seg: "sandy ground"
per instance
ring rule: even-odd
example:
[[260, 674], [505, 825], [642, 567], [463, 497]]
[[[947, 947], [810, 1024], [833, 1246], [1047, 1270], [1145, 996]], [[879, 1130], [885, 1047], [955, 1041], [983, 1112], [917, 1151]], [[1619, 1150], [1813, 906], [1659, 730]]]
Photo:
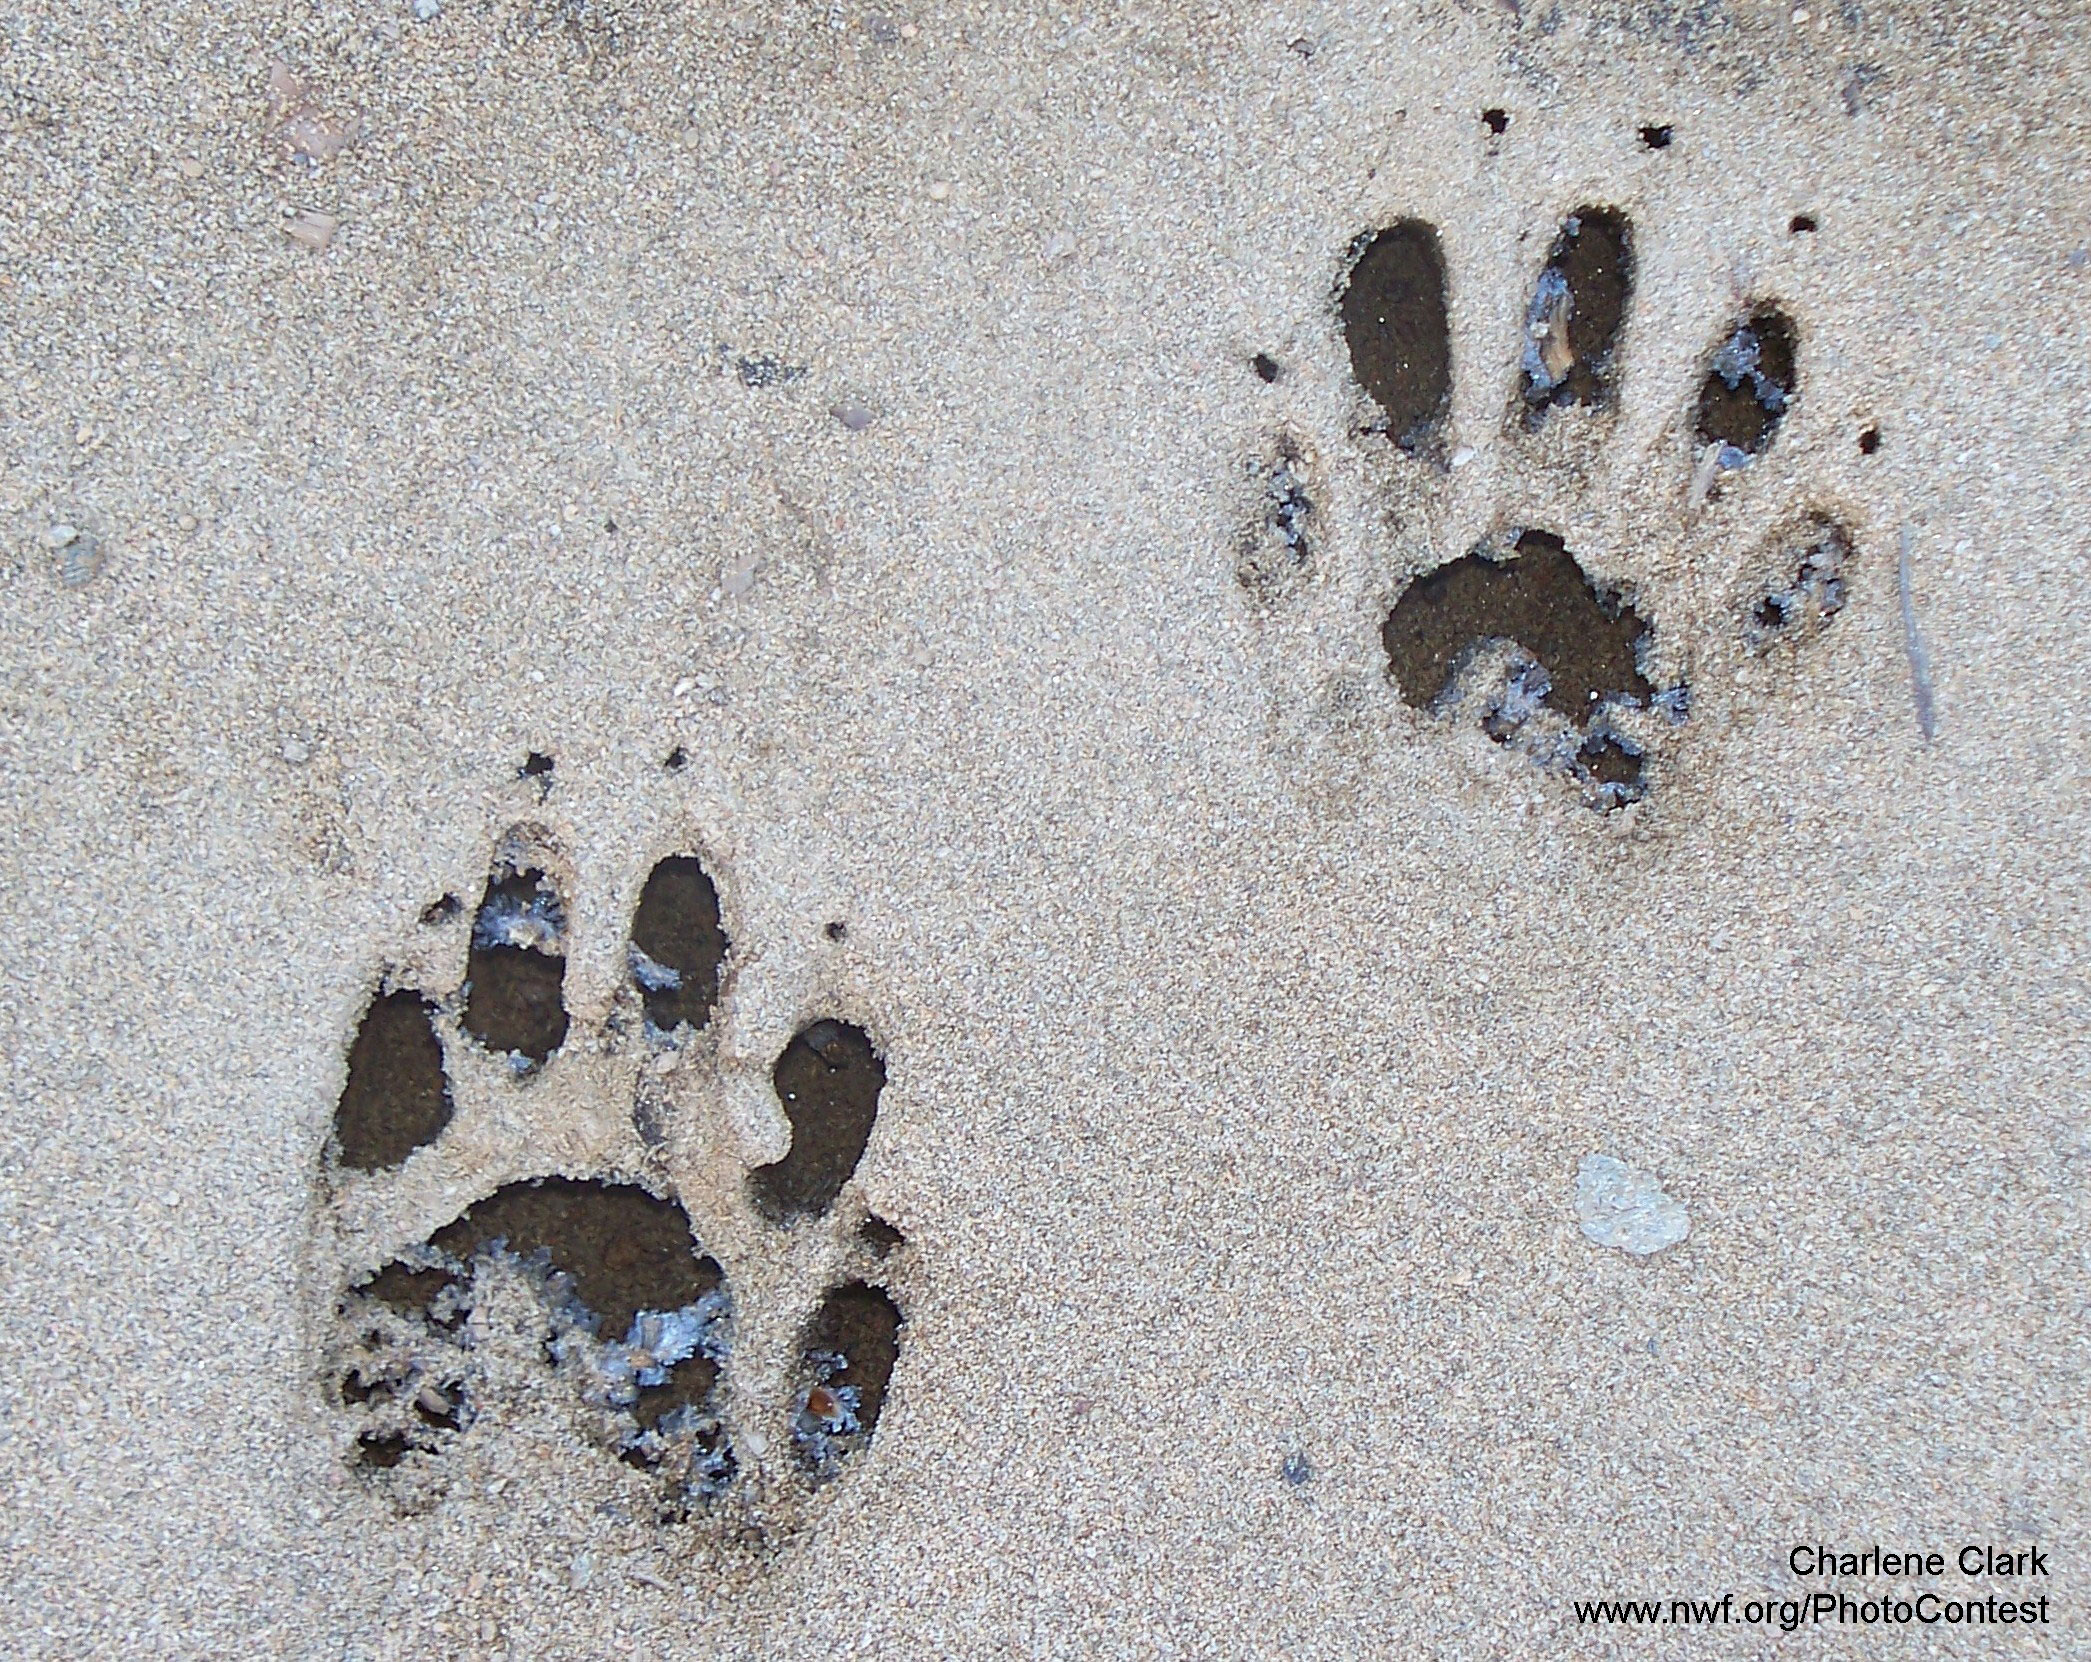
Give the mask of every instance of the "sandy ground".
[[[17, 1655], [1402, 1657], [2083, 1654], [2091, 1651], [2085, 924], [2091, 358], [2091, 29], [2078, 6], [1624, 1], [1019, 10], [633, 4], [123, 8], [27, 2], [0, 23], [5, 136], [0, 806], [5, 1647]], [[761, 1421], [820, 1265], [734, 1210], [743, 1172], [785, 1146], [768, 1069], [798, 1024], [840, 1012], [876, 1035], [891, 1075], [856, 1193], [903, 1229], [904, 1352], [873, 1448], [757, 1549], [650, 1519], [642, 1480], [536, 1408], [466, 1435], [416, 1504], [357, 1469], [326, 1356], [341, 1281], [507, 1177], [613, 1164], [639, 1063], [590, 1050], [620, 990], [628, 915], [653, 859], [688, 849], [716, 873], [735, 950], [712, 1045], [681, 1090], [675, 1180], [734, 1283], [748, 1338], [735, 1414]], [[1409, 708], [1388, 681], [1378, 626], [1406, 581], [1502, 526], [1545, 525], [1639, 602], [1694, 697], [1641, 805], [1605, 815], [1464, 720]], [[574, 1054], [522, 1089], [461, 1079], [458, 1140], [398, 1178], [338, 1191], [322, 1162], [349, 1037], [381, 974], [455, 991], [464, 943], [416, 922], [441, 893], [476, 896], [498, 836], [532, 821], [567, 861]], [[1795, 1597], [1791, 1546], [2041, 1549], [2047, 1578], [1924, 1585], [2052, 1597], [2045, 1629], [1577, 1630], [1577, 1596]], [[1413, 213], [1441, 228], [1455, 336], [1449, 467], [1403, 458], [1369, 427], [1333, 309], [1353, 237]], [[1507, 417], [1531, 281], [1561, 215], [1586, 202], [1630, 213], [1641, 253], [1617, 413], [1522, 435]], [[1754, 298], [1779, 300], [1801, 327], [1801, 395], [1770, 454], [1690, 514], [1690, 404], [1714, 343]], [[1740, 627], [1805, 511], [1850, 527], [1849, 605], [1816, 640], [1751, 657]], [[1690, 1216], [1689, 1239], [1642, 1260], [1585, 1239], [1574, 1181], [1593, 1152], [1649, 1172]], [[1319, 516], [1311, 561], [1269, 593], [1236, 580], [1266, 530], [1262, 466], [1288, 442], [1303, 453]], [[1901, 526], [1938, 687], [1936, 739], [1918, 732], [1894, 569]], [[550, 796], [515, 775], [530, 750], [557, 758]]]

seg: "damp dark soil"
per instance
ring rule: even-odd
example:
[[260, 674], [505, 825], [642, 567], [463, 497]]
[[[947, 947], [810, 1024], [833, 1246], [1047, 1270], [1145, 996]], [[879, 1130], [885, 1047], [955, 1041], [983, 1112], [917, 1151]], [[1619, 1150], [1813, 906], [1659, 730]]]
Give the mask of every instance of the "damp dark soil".
[[1751, 455], [1769, 448], [1796, 388], [1797, 336], [1791, 321], [1781, 312], [1769, 307], [1757, 310], [1731, 334], [1716, 353], [1700, 390], [1696, 424], [1700, 444], [1719, 442]]
[[454, 1111], [432, 1004], [414, 992], [395, 991], [372, 1000], [349, 1051], [346, 1083], [335, 1112], [334, 1131], [341, 1166], [370, 1172], [396, 1167], [415, 1151], [433, 1142], [448, 1124]]
[[773, 1068], [773, 1086], [794, 1133], [785, 1158], [749, 1173], [749, 1194], [760, 1212], [772, 1222], [785, 1223], [799, 1217], [824, 1213], [853, 1173], [869, 1138], [885, 1079], [885, 1067], [867, 1035], [858, 1027], [832, 1019], [813, 1022], [790, 1042]]
[[906, 1243], [901, 1231], [890, 1223], [874, 1215], [867, 1215], [859, 1226], [858, 1237], [877, 1257], [884, 1258]]
[[416, 1268], [395, 1260], [388, 1264], [357, 1290], [391, 1307], [403, 1315], [425, 1315], [444, 1290], [458, 1284], [459, 1277], [439, 1268]]
[[708, 1403], [720, 1372], [717, 1362], [703, 1355], [694, 1355], [668, 1370], [667, 1380], [659, 1386], [642, 1388], [632, 1410], [642, 1431], [655, 1429], [671, 1415], [684, 1408], [700, 1410]]
[[1623, 787], [1638, 785], [1642, 774], [1642, 758], [1611, 738], [1596, 738], [1585, 744], [1579, 754], [1580, 764], [1594, 782], [1600, 785]]
[[1427, 449], [1450, 406], [1451, 360], [1444, 264], [1438, 234], [1430, 224], [1410, 218], [1360, 240], [1340, 304], [1340, 314], [1356, 380], [1386, 414], [1388, 433], [1400, 447], [1412, 453]]
[[521, 1258], [543, 1251], [553, 1267], [569, 1276], [576, 1300], [598, 1319], [600, 1331], [615, 1338], [624, 1335], [639, 1310], [676, 1310], [694, 1303], [724, 1281], [720, 1265], [700, 1252], [682, 1207], [633, 1186], [551, 1177], [502, 1187], [432, 1236], [429, 1245], [462, 1263], [500, 1243]]
[[1544, 702], [1580, 726], [1606, 694], [1623, 693], [1645, 701], [1653, 690], [1638, 668], [1636, 650], [1649, 628], [1633, 609], [1593, 583], [1557, 536], [1530, 530], [1518, 538], [1513, 559], [1499, 563], [1476, 551], [1418, 578], [1402, 594], [1383, 626], [1383, 643], [1404, 701], [1421, 708], [1446, 692], [1467, 653], [1490, 640], [1511, 639], [1540, 661], [1552, 682]]
[[698, 1030], [706, 1026], [717, 997], [729, 943], [723, 930], [716, 888], [698, 859], [681, 855], [660, 861], [649, 875], [632, 921], [631, 942], [641, 956], [633, 962], [633, 976], [640, 988], [649, 1022], [665, 1031], [685, 1022]]
[[465, 1030], [490, 1050], [518, 1054], [534, 1065], [542, 1063], [563, 1043], [569, 1023], [563, 1000], [563, 913], [544, 873], [530, 869], [491, 878], [475, 922], [467, 969], [467, 994], [460, 1020]]
[[365, 1466], [380, 1469], [389, 1469], [399, 1466], [409, 1449], [408, 1441], [403, 1434], [386, 1432], [371, 1432], [360, 1436], [358, 1444], [358, 1460]]
[[1609, 209], [1585, 206], [1568, 217], [1548, 257], [1528, 311], [1522, 389], [1532, 422], [1536, 424], [1549, 408], [1572, 404], [1599, 405], [1610, 403], [1613, 390], [1613, 354], [1632, 290], [1634, 266], [1631, 226], [1625, 215]]
[[[812, 1383], [801, 1416], [799, 1445], [802, 1460], [816, 1472], [829, 1466], [836, 1455], [846, 1453], [868, 1441], [878, 1422], [899, 1351], [899, 1334], [903, 1318], [894, 1300], [882, 1289], [863, 1282], [850, 1282], [831, 1291], [808, 1325], [803, 1338], [803, 1366]], [[840, 1446], [817, 1434], [824, 1425], [843, 1419], [839, 1408], [846, 1401], [852, 1426]]]

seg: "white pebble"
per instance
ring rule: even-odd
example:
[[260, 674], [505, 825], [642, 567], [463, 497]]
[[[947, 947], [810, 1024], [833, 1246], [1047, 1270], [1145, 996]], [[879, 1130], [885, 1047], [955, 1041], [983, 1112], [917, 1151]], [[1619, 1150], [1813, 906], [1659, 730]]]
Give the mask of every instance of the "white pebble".
[[930, 185], [927, 194], [931, 200], [941, 202], [949, 198], [951, 187], [947, 182], [939, 181]]
[[281, 756], [284, 761], [292, 765], [301, 765], [309, 759], [310, 751], [304, 743], [296, 739], [288, 739], [281, 745]]
[[441, 10], [440, 0], [412, 0], [411, 11], [414, 18], [421, 22], [431, 21], [439, 15]]
[[1687, 1210], [1665, 1192], [1654, 1175], [1608, 1156], [1590, 1153], [1579, 1164], [1576, 1182], [1576, 1207], [1583, 1234], [1596, 1244], [1645, 1257], [1683, 1241], [1690, 1231]]
[[832, 407], [831, 415], [846, 429], [853, 432], [863, 431], [871, 425], [873, 418], [871, 412], [863, 406], [852, 404], [843, 404]]
[[77, 527], [64, 523], [57, 523], [48, 527], [42, 536], [45, 546], [53, 550], [63, 549], [76, 540], [79, 534]]

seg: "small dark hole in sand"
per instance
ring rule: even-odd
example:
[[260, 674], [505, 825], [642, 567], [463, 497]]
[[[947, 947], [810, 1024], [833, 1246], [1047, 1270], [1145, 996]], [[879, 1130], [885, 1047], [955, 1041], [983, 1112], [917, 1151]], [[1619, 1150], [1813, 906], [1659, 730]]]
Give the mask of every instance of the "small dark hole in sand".
[[641, 990], [648, 1020], [664, 1032], [684, 1023], [702, 1030], [716, 1001], [729, 943], [722, 929], [716, 888], [696, 857], [678, 856], [659, 861], [649, 876], [633, 918], [629, 962], [634, 981]]
[[439, 1295], [446, 1289], [459, 1284], [459, 1277], [439, 1268], [416, 1268], [394, 1260], [359, 1287], [358, 1291], [387, 1305], [405, 1316], [427, 1316]]
[[432, 1005], [412, 991], [395, 991], [372, 1000], [348, 1053], [347, 1080], [335, 1114], [334, 1131], [341, 1166], [372, 1172], [395, 1167], [437, 1138], [450, 1121], [453, 1107]]
[[1881, 448], [1882, 436], [1879, 426], [1868, 426], [1859, 434], [1858, 447], [1862, 453], [1869, 456], [1874, 454]]
[[853, 1281], [831, 1291], [805, 1330], [802, 1368], [808, 1378], [791, 1431], [803, 1466], [817, 1479], [833, 1475], [842, 1460], [869, 1443], [879, 1418], [899, 1349], [902, 1314], [884, 1289]]
[[551, 1177], [506, 1186], [474, 1205], [430, 1238], [432, 1248], [462, 1263], [498, 1245], [524, 1259], [540, 1252], [571, 1281], [574, 1299], [598, 1321], [598, 1332], [622, 1339], [638, 1310], [671, 1311], [693, 1304], [723, 1283], [723, 1271], [714, 1259], [701, 1255], [682, 1207], [632, 1185]]
[[456, 895], [446, 893], [423, 910], [419, 921], [425, 926], [436, 926], [455, 918], [463, 908]]
[[838, 942], [844, 940], [848, 933], [848, 926], [844, 920], [832, 920], [825, 926], [824, 933], [828, 940]]
[[346, 1405], [358, 1405], [368, 1403], [383, 1389], [382, 1383], [374, 1384], [366, 1382], [360, 1371], [353, 1369], [344, 1374], [340, 1382], [339, 1391], [342, 1402]]
[[536, 783], [540, 801], [548, 798], [553, 782], [555, 763], [552, 757], [544, 753], [530, 752], [518, 772], [518, 778]]
[[773, 1069], [773, 1088], [793, 1128], [791, 1147], [783, 1159], [749, 1173], [749, 1192], [759, 1211], [772, 1222], [787, 1223], [800, 1216], [824, 1214], [854, 1172], [873, 1128], [886, 1068], [867, 1035], [858, 1027], [832, 1019], [813, 1022], [789, 1043]]
[[1594, 781], [1602, 785], [1629, 785], [1637, 783], [1641, 777], [1642, 765], [1641, 757], [1607, 736], [1589, 740], [1580, 751], [1582, 764]]
[[687, 764], [688, 759], [685, 749], [679, 745], [671, 750], [665, 758], [662, 765], [667, 771], [674, 772], [681, 771]]
[[1258, 378], [1267, 384], [1274, 383], [1280, 376], [1280, 367], [1276, 360], [1267, 354], [1259, 352], [1251, 359], [1251, 367]]
[[410, 1446], [404, 1434], [393, 1432], [368, 1432], [358, 1439], [358, 1461], [365, 1466], [380, 1469], [389, 1469], [399, 1466]]
[[489, 1050], [512, 1053], [531, 1065], [541, 1063], [564, 1042], [569, 1022], [563, 999], [565, 913], [547, 877], [535, 868], [491, 877], [475, 921], [467, 968], [467, 992], [461, 1019], [462, 1027]]
[[1491, 108], [1482, 110], [1480, 120], [1492, 135], [1500, 136], [1506, 132], [1511, 120], [1507, 111], [1501, 108]]
[[1424, 221], [1409, 219], [1360, 239], [1339, 308], [1355, 378], [1386, 414], [1389, 433], [1401, 448], [1413, 454], [1428, 447], [1448, 408], [1451, 388], [1451, 357], [1443, 258], [1436, 230]]
[[1541, 662], [1552, 684], [1543, 701], [1580, 726], [1605, 694], [1624, 693], [1645, 701], [1653, 690], [1638, 668], [1637, 649], [1649, 627], [1633, 609], [1598, 587], [1556, 536], [1529, 530], [1518, 539], [1514, 558], [1501, 564], [1475, 552], [1415, 579], [1401, 595], [1383, 626], [1383, 643], [1404, 701], [1419, 708], [1430, 704], [1449, 688], [1463, 659], [1476, 646], [1498, 638], [1514, 641]]
[[1631, 227], [1625, 215], [1610, 209], [1584, 206], [1568, 216], [1552, 248], [1528, 308], [1522, 364], [1522, 388], [1529, 424], [1538, 425], [1549, 408], [1570, 404], [1606, 404], [1611, 398], [1614, 348], [1632, 291], [1634, 268]]
[[1788, 228], [1791, 234], [1801, 234], [1814, 233], [1818, 228], [1816, 219], [1811, 215], [1802, 214], [1792, 217]]
[[875, 1215], [867, 1215], [859, 1226], [858, 1237], [877, 1257], [884, 1258], [905, 1244], [905, 1238], [899, 1229]]
[[619, 528], [614, 518], [606, 518], [604, 529], [607, 534], [616, 535]]
[[1736, 329], [1717, 351], [1702, 386], [1697, 410], [1697, 431], [1701, 444], [1716, 442], [1748, 454], [1763, 453], [1770, 445], [1796, 387], [1796, 336], [1792, 323], [1779, 310], [1761, 307]]
[[1673, 139], [1673, 129], [1669, 124], [1643, 126], [1639, 130], [1639, 137], [1645, 147], [1655, 150], [1661, 150], [1669, 148]]

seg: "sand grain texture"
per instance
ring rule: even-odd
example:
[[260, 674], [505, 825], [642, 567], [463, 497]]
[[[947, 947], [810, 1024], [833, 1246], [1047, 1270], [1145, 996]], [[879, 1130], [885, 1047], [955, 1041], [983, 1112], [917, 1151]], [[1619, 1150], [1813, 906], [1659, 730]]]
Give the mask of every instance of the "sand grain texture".
[[[1572, 1596], [1790, 1596], [1792, 1543], [2045, 1546], [2060, 1624], [2038, 1633], [1807, 1636], [1809, 1655], [2081, 1655], [2091, 1648], [2085, 1277], [2087, 740], [2081, 669], [2091, 457], [2091, 31], [2080, 6], [1640, 4], [895, 9], [659, 5], [75, 8], [28, 0], [1, 26], [0, 873], [9, 947], [0, 968], [0, 1614], [18, 1656], [1254, 1657], [1764, 1655], [1766, 1634], [1576, 1634]], [[761, 1548], [650, 1520], [643, 1483], [518, 1385], [514, 1418], [466, 1431], [425, 1507], [355, 1470], [325, 1351], [340, 1279], [523, 1176], [669, 1171], [736, 1297], [734, 1426], [777, 1443], [790, 1344], [822, 1293], [809, 1253], [748, 1214], [744, 1174], [784, 1153], [771, 1067], [819, 1017], [861, 1025], [887, 1072], [853, 1200], [906, 1234], [885, 1278], [906, 1318], [874, 1443]], [[1604, 815], [1467, 718], [1410, 707], [1388, 676], [1380, 626], [1412, 577], [1515, 527], [1546, 527], [1655, 626], [1651, 684], [1691, 689], [1641, 804]], [[352, 1036], [383, 977], [453, 1000], [497, 841], [524, 824], [557, 856], [570, 1036], [538, 1077], [453, 1061], [455, 1121], [399, 1175], [334, 1186], [322, 1165]], [[1440, 460], [1397, 453], [1352, 379], [1335, 294], [1355, 239], [1410, 215], [1439, 229], [1453, 350]], [[1522, 420], [1521, 331], [1561, 216], [1586, 203], [1630, 217], [1638, 282], [1607, 373], [1612, 404]], [[593, 1048], [632, 1001], [626, 935], [650, 869], [701, 855], [734, 953], [704, 1041], [646, 1086], [637, 1038]], [[1692, 506], [1693, 410], [1713, 349], [1760, 300], [1796, 320], [1802, 388], [1768, 451]], [[1743, 626], [1812, 513], [1848, 528], [1845, 606], [1809, 640], [1747, 652]], [[1644, 1262], [1583, 1238], [1574, 1173], [1597, 1150], [1659, 1175], [1691, 1235]], [[1274, 454], [1294, 456], [1314, 513], [1260, 589], [1236, 579]], [[1904, 523], [1937, 710], [1929, 743], [1913, 710], [1895, 565]], [[290, 154], [269, 86], [281, 63], [332, 154]], [[667, 1105], [653, 1153], [631, 1129], [636, 1091]]]

